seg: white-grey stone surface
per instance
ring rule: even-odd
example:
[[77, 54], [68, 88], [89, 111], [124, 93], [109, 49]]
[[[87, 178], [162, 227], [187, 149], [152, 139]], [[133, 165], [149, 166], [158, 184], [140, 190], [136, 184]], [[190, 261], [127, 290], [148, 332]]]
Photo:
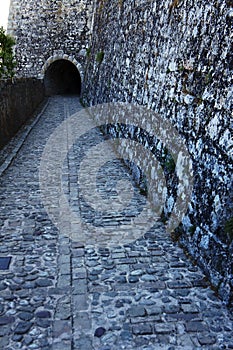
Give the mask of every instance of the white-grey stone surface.
[[[232, 146], [232, 30], [231, 1], [192, 1], [188, 0], [142, 1], [113, 1], [107, 0], [98, 2], [95, 18], [92, 40], [90, 44], [91, 52], [88, 58], [86, 78], [84, 82], [83, 95], [84, 103], [92, 105], [105, 102], [121, 101], [145, 106], [171, 122], [183, 137], [193, 162], [194, 174], [194, 190], [187, 214], [176, 233], [176, 237], [203, 268], [225, 301], [232, 302], [232, 277], [233, 235], [232, 222], [233, 212], [232, 175], [233, 171]], [[154, 153], [158, 152], [158, 144], [142, 132], [137, 137], [137, 130], [128, 129], [121, 132], [113, 127], [112, 134], [133, 135], [141, 143], [150, 148]], [[169, 212], [175, 202], [175, 191], [165, 211]], [[103, 61], [99, 62], [96, 57], [99, 52], [103, 52]], [[231, 229], [224, 229], [229, 220], [231, 220]]]

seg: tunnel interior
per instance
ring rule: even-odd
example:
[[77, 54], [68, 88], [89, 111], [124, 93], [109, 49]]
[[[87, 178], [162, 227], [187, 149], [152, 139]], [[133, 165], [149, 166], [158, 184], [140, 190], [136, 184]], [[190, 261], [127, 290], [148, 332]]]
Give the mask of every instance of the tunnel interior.
[[46, 96], [57, 95], [73, 94], [80, 95], [81, 89], [81, 78], [78, 70], [75, 65], [71, 62], [67, 60], [62, 59], [54, 62], [49, 66], [45, 73], [44, 81], [45, 91]]

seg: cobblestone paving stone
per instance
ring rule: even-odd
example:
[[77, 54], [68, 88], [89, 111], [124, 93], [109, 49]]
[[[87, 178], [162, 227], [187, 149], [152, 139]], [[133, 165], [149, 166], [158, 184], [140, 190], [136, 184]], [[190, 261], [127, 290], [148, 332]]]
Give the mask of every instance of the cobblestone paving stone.
[[[55, 128], [67, 117], [82, 108], [76, 97], [53, 97], [28, 135], [11, 165], [0, 177], [0, 201], [1, 205], [0, 220], [0, 257], [13, 256], [9, 270], [0, 271], [0, 349], [8, 350], [25, 349], [83, 350], [156, 349], [176, 350], [187, 349], [233, 349], [232, 315], [216, 296], [198, 267], [192, 264], [182, 250], [171, 239], [160, 222], [155, 222], [154, 226], [141, 237], [126, 243], [113, 240], [106, 244], [98, 243], [98, 237], [93, 237], [93, 243], [85, 244], [74, 240], [58, 231], [50, 220], [41, 202], [38, 175], [39, 163], [46, 141]], [[78, 174], [78, 167], [86, 149], [95, 145], [104, 138], [95, 127], [93, 122], [93, 129], [72, 147], [63, 168], [67, 174], [65, 187], [72, 207], [80, 212], [83, 219], [83, 230], [86, 222], [91, 222], [98, 226], [111, 226], [118, 229], [119, 221], [124, 221], [126, 225], [140, 210], [145, 200], [135, 186], [135, 194], [124, 219], [111, 215], [99, 217], [84, 201], [77, 188]], [[108, 163], [99, 178], [98, 185], [100, 192], [106, 193], [114, 199], [116, 195], [114, 188], [117, 180], [130, 177], [120, 161], [116, 160]], [[129, 233], [133, 235], [128, 224]]]

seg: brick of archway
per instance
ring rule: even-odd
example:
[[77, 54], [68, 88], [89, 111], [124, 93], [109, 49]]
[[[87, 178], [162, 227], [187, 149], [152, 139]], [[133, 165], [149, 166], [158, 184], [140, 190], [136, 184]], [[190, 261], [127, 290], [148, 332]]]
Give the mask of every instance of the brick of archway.
[[72, 56], [70, 56], [66, 54], [59, 55], [55, 54], [57, 55], [50, 56], [47, 60], [42, 68], [41, 74], [39, 74], [38, 78], [40, 79], [44, 79], [45, 73], [49, 66], [56, 61], [61, 60], [66, 60], [74, 64], [79, 72], [81, 80], [82, 83], [83, 81], [84, 75], [84, 71], [81, 64]]

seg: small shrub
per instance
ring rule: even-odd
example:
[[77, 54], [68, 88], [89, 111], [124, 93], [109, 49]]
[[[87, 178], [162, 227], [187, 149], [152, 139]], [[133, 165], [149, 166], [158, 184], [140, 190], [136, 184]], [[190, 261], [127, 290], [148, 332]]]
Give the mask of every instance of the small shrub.
[[165, 162], [165, 167], [168, 171], [173, 173], [175, 170], [176, 165], [175, 162], [172, 157], [168, 156], [170, 157], [167, 156], [167, 158]]
[[91, 49], [90, 48], [86, 48], [86, 57], [89, 58], [91, 54]]
[[14, 60], [13, 47], [15, 44], [15, 42], [13, 38], [5, 33], [5, 31], [2, 26], [1, 28], [0, 26], [0, 79], [4, 79], [11, 78], [14, 76], [14, 69], [16, 65], [16, 64]]
[[101, 51], [97, 53], [96, 58], [96, 62], [98, 63], [102, 63], [104, 56], [104, 52]]

